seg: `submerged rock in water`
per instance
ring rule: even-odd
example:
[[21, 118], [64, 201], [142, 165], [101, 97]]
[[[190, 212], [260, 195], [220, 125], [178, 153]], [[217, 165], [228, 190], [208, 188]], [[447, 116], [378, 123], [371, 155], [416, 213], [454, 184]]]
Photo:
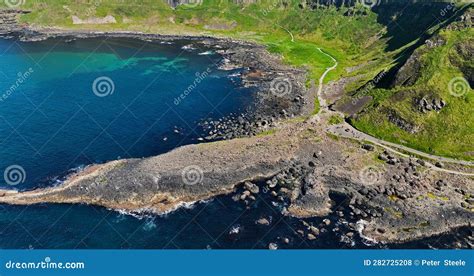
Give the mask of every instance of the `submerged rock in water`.
[[256, 224], [263, 225], [270, 225], [270, 221], [266, 218], [261, 218], [257, 220], [256, 223]]
[[270, 243], [268, 246], [269, 249], [272, 250], [277, 250], [278, 249], [278, 245], [275, 243]]

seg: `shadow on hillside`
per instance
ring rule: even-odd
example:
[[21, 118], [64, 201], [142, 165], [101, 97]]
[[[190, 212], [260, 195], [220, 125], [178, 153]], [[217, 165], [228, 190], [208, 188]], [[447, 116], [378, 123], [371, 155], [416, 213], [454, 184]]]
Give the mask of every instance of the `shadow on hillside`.
[[378, 22], [387, 27], [387, 32], [383, 38], [387, 39], [387, 45], [385, 49], [387, 52], [399, 49], [413, 42], [413, 45], [409, 46], [395, 56], [397, 63], [384, 77], [378, 84], [379, 87], [388, 88], [399, 69], [407, 60], [417, 48], [422, 45], [436, 33], [454, 21], [470, 7], [466, 5], [462, 8], [454, 8], [448, 3], [392, 3], [383, 5], [373, 8], [378, 15]]

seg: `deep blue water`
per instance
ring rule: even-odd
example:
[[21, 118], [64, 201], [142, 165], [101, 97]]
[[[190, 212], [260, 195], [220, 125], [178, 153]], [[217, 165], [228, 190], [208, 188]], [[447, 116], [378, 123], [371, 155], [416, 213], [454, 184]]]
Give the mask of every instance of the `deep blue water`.
[[[236, 202], [229, 196], [219, 196], [208, 202], [197, 203], [191, 208], [183, 208], [164, 216], [153, 215], [136, 217], [100, 207], [80, 205], [44, 204], [29, 206], [0, 206], [0, 248], [99, 248], [128, 249], [134, 248], [147, 249], [267, 249], [272, 242], [282, 249], [296, 249], [324, 248], [339, 249], [364, 248], [454, 248], [455, 242], [466, 248], [470, 248], [466, 239], [472, 233], [472, 229], [462, 228], [452, 233], [403, 244], [390, 245], [384, 244], [372, 244], [359, 237], [358, 233], [349, 229], [347, 223], [351, 222], [347, 212], [342, 220], [334, 212], [328, 216], [331, 221], [329, 226], [324, 225], [323, 218], [305, 219], [305, 222], [318, 227], [322, 233], [314, 240], [308, 240], [306, 236], [308, 232], [302, 221], [296, 218], [281, 215], [281, 210], [285, 207], [285, 203], [279, 202], [268, 193], [260, 193], [256, 201], [248, 205], [242, 202]], [[270, 225], [260, 225], [255, 222], [261, 218], [268, 218]], [[335, 206], [342, 206], [345, 199], [334, 196]], [[348, 237], [347, 232], [355, 233], [353, 237]]]
[[[93, 163], [99, 163], [119, 158], [144, 157], [163, 153], [183, 144], [196, 143], [201, 134], [197, 122], [208, 117], [216, 118], [243, 111], [252, 101], [253, 92], [240, 87], [238, 79], [228, 77], [232, 72], [221, 71], [216, 67], [221, 58], [217, 55], [198, 55], [209, 50], [202, 48], [184, 52], [181, 47], [190, 43], [184, 40], [170, 45], [127, 39], [84, 39], [67, 42], [63, 39], [52, 39], [40, 42], [24, 43], [11, 40], [0, 40], [0, 94], [0, 173], [13, 164], [19, 166], [26, 172], [24, 182], [14, 186], [8, 185], [1, 176], [1, 187], [21, 190], [57, 184], [57, 180], [72, 169]], [[268, 248], [269, 243], [275, 243], [281, 248], [364, 248], [369, 247], [356, 233], [350, 240], [345, 234], [349, 231], [346, 224], [334, 223], [327, 227], [320, 227], [323, 217], [305, 220], [324, 229], [316, 240], [310, 241], [296, 231], [305, 229], [301, 220], [281, 215], [286, 203], [277, 201], [271, 195], [262, 193], [251, 206], [232, 200], [232, 195], [220, 196], [209, 202], [199, 203], [189, 209], [183, 208], [165, 216], [146, 216], [136, 217], [100, 207], [81, 205], [42, 204], [30, 206], [18, 206], [0, 205], [0, 248]], [[94, 94], [93, 84], [96, 79], [105, 77], [112, 81], [115, 90], [98, 90], [101, 97]], [[442, 247], [443, 238], [402, 245], [406, 247]], [[197, 78], [199, 82], [176, 106], [175, 101]], [[270, 225], [259, 225], [254, 222], [263, 216], [270, 221]], [[337, 216], [333, 214], [328, 217], [335, 223]], [[200, 77], [204, 72], [208, 72], [204, 78]]]
[[[68, 42], [58, 39], [32, 43], [24, 43], [8, 40], [0, 40], [0, 91], [4, 95], [0, 103], [0, 170], [14, 164], [23, 167], [26, 173], [26, 182], [15, 187], [21, 189], [35, 187], [47, 182], [53, 177], [79, 166], [121, 158], [144, 157], [165, 152], [179, 145], [194, 142], [200, 135], [197, 122], [208, 117], [221, 117], [241, 110], [252, 100], [251, 91], [241, 88], [228, 77], [229, 73], [216, 69], [221, 57], [217, 55], [199, 55], [204, 49], [197, 49], [191, 52], [182, 50], [182, 46], [189, 42], [183, 41], [170, 45], [127, 39], [85, 39]], [[106, 77], [113, 81], [114, 91], [101, 98], [94, 93], [93, 84], [96, 78]], [[175, 101], [202, 73], [206, 74], [189, 94], [176, 105]], [[21, 79], [21, 83], [13, 90], [9, 88]], [[98, 86], [97, 94], [102, 95]]]

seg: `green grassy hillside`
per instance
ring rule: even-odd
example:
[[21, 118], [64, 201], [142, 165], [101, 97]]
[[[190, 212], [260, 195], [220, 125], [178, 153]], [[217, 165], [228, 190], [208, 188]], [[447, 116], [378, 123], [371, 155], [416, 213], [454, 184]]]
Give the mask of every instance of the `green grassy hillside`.
[[[448, 156], [470, 160], [474, 160], [474, 94], [469, 82], [473, 83], [474, 63], [473, 55], [474, 47], [474, 31], [471, 27], [463, 30], [444, 30], [431, 40], [444, 45], [436, 46], [423, 45], [415, 53], [420, 67], [408, 72], [412, 75], [418, 75], [415, 83], [407, 85], [397, 85], [390, 89], [375, 89], [369, 92], [374, 98], [370, 106], [352, 121], [353, 125], [363, 131], [390, 141], [396, 142], [434, 154]], [[439, 110], [429, 110], [434, 100], [438, 102], [443, 101], [446, 105]], [[430, 106], [427, 110], [419, 102], [425, 98]]]

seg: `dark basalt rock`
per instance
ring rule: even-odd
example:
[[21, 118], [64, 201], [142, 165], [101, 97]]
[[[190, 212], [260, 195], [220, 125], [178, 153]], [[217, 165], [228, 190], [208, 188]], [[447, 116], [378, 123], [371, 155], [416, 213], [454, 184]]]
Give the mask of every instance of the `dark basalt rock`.
[[416, 109], [423, 113], [426, 113], [430, 111], [434, 111], [438, 112], [444, 107], [445, 107], [446, 103], [444, 100], [435, 98], [430, 99], [430, 98], [425, 97], [419, 98], [414, 98], [414, 105]]
[[388, 120], [392, 123], [394, 124], [401, 129], [413, 134], [414, 132], [415, 134], [418, 130], [418, 127], [415, 125], [406, 120], [399, 115], [393, 110], [389, 110], [388, 113]]
[[19, 32], [26, 31], [17, 21], [17, 17], [22, 14], [26, 14], [30, 12], [28, 11], [13, 9], [8, 9], [6, 10], [0, 9], [0, 35], [3, 36], [7, 36], [14, 35]]
[[421, 75], [421, 68], [422, 64], [420, 61], [420, 56], [422, 55], [422, 51], [415, 51], [408, 59], [404, 65], [400, 69], [397, 73], [391, 87], [402, 86], [411, 86], [415, 84], [418, 79]]
[[462, 72], [464, 76], [471, 86], [474, 86], [474, 69], [472, 66], [472, 60], [474, 60], [474, 39], [470, 39], [457, 44], [452, 48], [449, 56], [449, 60], [451, 64], [459, 68]]
[[[235, 114], [216, 120], [209, 119], [199, 123], [207, 135], [204, 140], [211, 140], [230, 139], [255, 135], [260, 132], [273, 128], [278, 120], [299, 115], [306, 112], [305, 108], [309, 102], [304, 83], [306, 76], [305, 71], [286, 66], [282, 66], [277, 58], [269, 54], [264, 47], [258, 45], [243, 43], [226, 44], [219, 41], [219, 48], [226, 48], [215, 51], [223, 56], [222, 70], [242, 68], [241, 79], [243, 87], [255, 87], [256, 91], [254, 103], [240, 114]], [[217, 44], [208, 41], [207, 45]], [[284, 91], [278, 91], [280, 87]]]
[[456, 17], [456, 21], [455, 21], [448, 26], [447, 29], [452, 30], [460, 30], [468, 28], [472, 28], [474, 25], [474, 10], [470, 9], [472, 10], [469, 10], [465, 13], [457, 18]]
[[373, 145], [369, 144], [364, 144], [363, 143], [362, 148], [368, 151], [374, 151], [375, 149], [375, 147]]

